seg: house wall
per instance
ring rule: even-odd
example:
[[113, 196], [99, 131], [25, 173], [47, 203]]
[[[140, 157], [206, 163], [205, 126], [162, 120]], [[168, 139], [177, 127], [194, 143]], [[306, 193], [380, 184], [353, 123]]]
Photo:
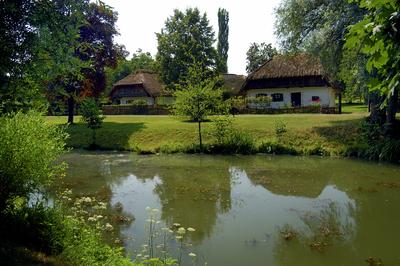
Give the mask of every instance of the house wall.
[[133, 101], [138, 100], [145, 100], [147, 103], [147, 105], [154, 105], [154, 99], [151, 97], [123, 97], [121, 98], [120, 99], [120, 104], [123, 105], [129, 104]]
[[[301, 94], [301, 106], [309, 106], [313, 104], [312, 100], [312, 96], [317, 96], [320, 98], [320, 102], [319, 102], [321, 106], [331, 107], [335, 107], [335, 90], [330, 87], [301, 87], [297, 88], [279, 88], [257, 89], [252, 89], [247, 91], [247, 97], [255, 97], [259, 94], [266, 94], [269, 96], [274, 93], [283, 93], [283, 102], [271, 102], [271, 108], [283, 108], [286, 106], [291, 106], [291, 93], [300, 92]], [[251, 107], [257, 107], [255, 106], [250, 106]]]
[[156, 104], [159, 105], [169, 105], [173, 104], [175, 100], [174, 97], [170, 96], [160, 96], [156, 98]]

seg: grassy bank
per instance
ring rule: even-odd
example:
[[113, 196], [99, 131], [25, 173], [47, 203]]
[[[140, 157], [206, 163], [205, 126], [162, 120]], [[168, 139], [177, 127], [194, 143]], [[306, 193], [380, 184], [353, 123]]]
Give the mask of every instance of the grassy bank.
[[[348, 106], [349, 110], [344, 107], [344, 114], [340, 115], [310, 114], [253, 115], [242, 115], [234, 117], [234, 126], [238, 131], [247, 133], [251, 136], [255, 144], [254, 152], [263, 152], [309, 154], [341, 155], [350, 152], [357, 143], [359, 122], [367, 115], [363, 107]], [[184, 152], [193, 151], [198, 140], [197, 129], [197, 124], [173, 117], [167, 116], [110, 116], [106, 117], [103, 127], [97, 132], [97, 144], [103, 149], [135, 151], [141, 153], [172, 152]], [[70, 137], [67, 142], [68, 146], [75, 148], [83, 148], [88, 147], [91, 141], [92, 131], [80, 122], [80, 117], [75, 117], [78, 123], [67, 128]], [[203, 126], [204, 132], [204, 140], [206, 147], [212, 145], [213, 140], [210, 134], [212, 122], [205, 122]], [[48, 117], [47, 120], [55, 124], [64, 125], [67, 117]], [[276, 124], [283, 122], [286, 126], [286, 132], [277, 137], [276, 133]]]

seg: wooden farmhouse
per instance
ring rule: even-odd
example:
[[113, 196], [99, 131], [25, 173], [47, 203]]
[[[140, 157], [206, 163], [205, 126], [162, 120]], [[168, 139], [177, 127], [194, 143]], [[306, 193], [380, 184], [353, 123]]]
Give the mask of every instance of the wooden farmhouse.
[[[258, 97], [266, 96], [270, 97], [271, 101], [267, 108], [285, 108], [315, 106], [330, 108], [336, 107], [336, 98], [339, 98], [339, 113], [341, 99], [340, 90], [333, 87], [329, 82], [324, 74], [323, 68], [320, 62], [306, 54], [299, 54], [295, 55], [278, 55], [266, 62], [248, 76], [243, 85], [240, 93], [250, 99], [254, 99]], [[249, 105], [250, 109], [258, 107]]]
[[110, 94], [111, 99], [113, 104], [117, 104], [124, 105], [130, 104], [138, 100], [145, 100], [148, 106], [157, 105], [168, 105], [172, 103], [173, 99], [172, 95], [165, 90], [163, 84], [159, 80], [158, 74], [154, 72], [147, 70], [138, 70], [115, 83]]

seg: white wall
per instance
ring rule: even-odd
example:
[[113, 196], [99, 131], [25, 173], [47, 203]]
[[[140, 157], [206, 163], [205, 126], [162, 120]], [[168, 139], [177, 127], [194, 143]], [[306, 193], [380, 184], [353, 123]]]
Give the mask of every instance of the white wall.
[[148, 105], [153, 105], [154, 103], [154, 99], [151, 97], [124, 97], [120, 99], [120, 103], [121, 105], [128, 104], [129, 104], [129, 102], [137, 100], [144, 100], [146, 101]]
[[323, 106], [335, 107], [335, 90], [330, 87], [303, 87], [299, 88], [279, 88], [259, 89], [247, 90], [247, 97], [256, 97], [257, 94], [266, 94], [270, 96], [274, 93], [283, 93], [283, 102], [271, 102], [271, 108], [282, 108], [286, 105], [287, 106], [291, 106], [291, 93], [300, 92], [301, 94], [301, 106], [309, 106], [313, 104], [312, 100], [312, 96], [320, 96], [320, 105]]

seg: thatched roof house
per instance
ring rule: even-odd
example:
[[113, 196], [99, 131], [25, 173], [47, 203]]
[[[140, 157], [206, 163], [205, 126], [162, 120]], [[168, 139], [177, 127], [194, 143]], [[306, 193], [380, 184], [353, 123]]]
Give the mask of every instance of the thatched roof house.
[[281, 108], [287, 106], [299, 107], [313, 105], [319, 105], [327, 107], [335, 107], [335, 98], [339, 91], [331, 86], [327, 78], [322, 65], [320, 61], [305, 53], [293, 55], [278, 55], [274, 57], [249, 74], [240, 91], [241, 94], [251, 98], [256, 98], [260, 96], [269, 96], [273, 99], [270, 105], [271, 108]]
[[166, 98], [171, 98], [171, 96], [165, 89], [163, 84], [159, 80], [158, 74], [152, 71], [146, 70], [137, 70], [136, 72], [129, 75], [115, 83], [110, 93], [110, 97], [114, 104], [128, 104], [135, 100], [142, 100], [146, 101], [148, 105], [161, 104], [157, 101]]

